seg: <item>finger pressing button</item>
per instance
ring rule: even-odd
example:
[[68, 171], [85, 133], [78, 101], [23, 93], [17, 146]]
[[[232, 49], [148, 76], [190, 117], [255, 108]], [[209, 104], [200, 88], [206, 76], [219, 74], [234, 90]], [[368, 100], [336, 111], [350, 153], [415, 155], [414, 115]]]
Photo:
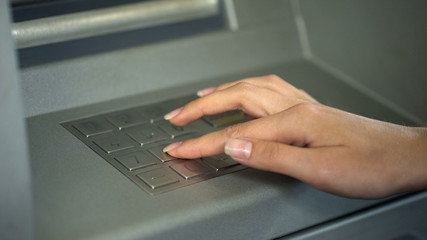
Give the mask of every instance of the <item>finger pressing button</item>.
[[170, 166], [172, 169], [185, 179], [187, 180], [204, 175], [208, 172], [208, 169], [199, 163], [195, 160], [186, 160], [184, 162]]

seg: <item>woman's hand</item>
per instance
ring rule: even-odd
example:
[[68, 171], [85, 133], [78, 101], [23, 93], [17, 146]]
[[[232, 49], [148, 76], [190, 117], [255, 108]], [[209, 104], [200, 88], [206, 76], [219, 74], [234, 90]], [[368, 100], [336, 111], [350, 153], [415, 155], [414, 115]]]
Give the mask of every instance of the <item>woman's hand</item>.
[[208, 134], [198, 138], [172, 144], [165, 148], [168, 153], [179, 158], [195, 158], [217, 154], [224, 151], [237, 161], [248, 166], [291, 176], [322, 190], [346, 197], [367, 198], [376, 198], [398, 193], [422, 189], [427, 187], [427, 130], [423, 128], [410, 128], [370, 119], [319, 104], [307, 94], [275, 76], [247, 79], [222, 85], [217, 88], [201, 90], [202, 97], [167, 115], [173, 124], [184, 125], [205, 115], [216, 114], [227, 110], [238, 109], [257, 119], [228, 127], [222, 130]]
[[191, 102], [182, 108], [177, 109], [166, 115], [165, 118], [175, 125], [184, 125], [205, 115], [212, 115], [231, 110], [240, 109], [251, 118], [256, 118], [268, 116], [279, 112], [300, 103], [309, 102], [318, 102], [305, 92], [296, 88], [275, 75], [269, 75], [269, 76], [250, 78], [221, 85], [215, 88], [210, 88], [199, 91], [198, 94], [201, 98]]

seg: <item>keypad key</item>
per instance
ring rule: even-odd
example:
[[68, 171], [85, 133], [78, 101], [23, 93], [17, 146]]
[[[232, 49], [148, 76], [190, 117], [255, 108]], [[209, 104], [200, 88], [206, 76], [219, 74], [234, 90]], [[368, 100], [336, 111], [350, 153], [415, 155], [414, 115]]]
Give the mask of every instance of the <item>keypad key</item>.
[[158, 142], [164, 140], [169, 139], [169, 136], [158, 128], [150, 124], [145, 124], [143, 125], [131, 128], [127, 130], [126, 131], [128, 136], [129, 136], [136, 141], [142, 146], [148, 144]]
[[172, 156], [167, 153], [163, 152], [163, 146], [159, 146], [157, 147], [156, 147], [149, 149], [150, 154], [151, 153], [156, 157], [163, 162], [166, 162], [171, 161], [176, 159], [176, 158]]
[[159, 106], [147, 106], [140, 109], [141, 114], [146, 118], [152, 123], [156, 123], [155, 122], [164, 120], [164, 115], [168, 113], [168, 110]]
[[184, 162], [170, 166], [171, 170], [172, 169], [185, 179], [187, 180], [204, 175], [204, 174], [208, 173], [208, 169], [204, 166], [199, 163], [195, 160], [186, 160]]
[[159, 122], [164, 121], [164, 115], [179, 107], [183, 106], [189, 102], [193, 100], [199, 98], [195, 95], [193, 96], [187, 96], [180, 98], [174, 99], [155, 106], [145, 106], [141, 108], [140, 109], [140, 113], [141, 112], [143, 116], [149, 119], [151, 123], [155, 123]]
[[219, 114], [214, 115], [204, 116], [203, 119], [207, 122], [213, 127], [219, 127], [241, 122], [245, 120], [245, 117], [243, 112], [239, 110], [232, 110], [234, 111], [230, 111]]
[[239, 165], [239, 163], [230, 158], [228, 155], [224, 154], [219, 154], [221, 155], [212, 156], [207, 158], [203, 158], [203, 161], [208, 165], [217, 171], [217, 172], [234, 166]]
[[101, 134], [111, 132], [113, 131], [113, 126], [103, 119], [101, 118], [93, 118], [95, 119], [90, 119], [78, 122], [74, 124], [72, 126], [87, 137], [90, 137]]
[[157, 169], [139, 174], [136, 176], [138, 177], [153, 189], [157, 189], [171, 184], [179, 182], [179, 180], [169, 174], [165, 170], [161, 169]]
[[149, 120], [136, 111], [125, 111], [127, 112], [123, 112], [107, 116], [108, 121], [109, 121], [118, 128], [120, 129], [129, 127], [134, 126], [140, 124], [149, 122]]
[[138, 152], [127, 154], [123, 156], [116, 157], [115, 159], [128, 169], [130, 171], [132, 171], [136, 169], [147, 167], [153, 165], [155, 165], [157, 161], [151, 156], [147, 153], [143, 151], [139, 151], [141, 152]]
[[179, 159], [163, 152], [163, 148], [169, 143], [182, 141], [191, 138], [195, 138], [212, 131], [213, 127], [222, 127], [239, 122], [244, 121], [244, 115], [239, 110], [213, 116], [206, 116], [185, 126], [174, 126], [168, 121], [164, 120], [164, 115], [186, 104], [190, 101], [198, 98], [195, 94], [189, 97], [176, 98], [146, 106], [135, 107], [88, 117], [77, 120], [61, 123], [68, 130], [129, 178], [144, 190], [153, 195], [189, 185], [196, 182], [230, 173], [245, 168], [225, 155], [189, 160]]
[[163, 121], [159, 123], [159, 128], [160, 128], [168, 134], [171, 138], [175, 138], [181, 136], [190, 134], [195, 133], [198, 131], [190, 124], [186, 126], [176, 126], [172, 124], [168, 121]]
[[107, 153], [109, 154], [115, 152], [116, 152], [127, 149], [133, 148], [134, 146], [130, 139], [124, 136], [112, 136], [108, 137], [95, 140], [94, 143], [97, 145]]

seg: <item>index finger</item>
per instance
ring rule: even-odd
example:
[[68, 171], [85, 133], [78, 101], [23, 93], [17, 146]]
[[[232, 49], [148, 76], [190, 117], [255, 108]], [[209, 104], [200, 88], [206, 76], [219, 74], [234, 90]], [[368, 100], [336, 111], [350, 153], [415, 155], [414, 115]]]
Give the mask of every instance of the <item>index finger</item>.
[[284, 96], [278, 93], [265, 88], [260, 87], [247, 83], [239, 83], [229, 88], [217, 91], [213, 93], [193, 101], [189, 103], [179, 110], [179, 113], [168, 119], [173, 125], [184, 125], [205, 115], [212, 115], [231, 110], [239, 109], [250, 116], [257, 117], [267, 116], [281, 111], [294, 105], [302, 101], [301, 100]]
[[[280, 142], [287, 144], [292, 144], [298, 146], [304, 146], [306, 143], [305, 128], [294, 127], [284, 122], [295, 122], [291, 120], [285, 120], [283, 114], [277, 114], [271, 116], [257, 119], [243, 123], [237, 124], [215, 132], [209, 133], [198, 138], [188, 140], [170, 145], [164, 149], [166, 152], [175, 157], [187, 159], [191, 159], [209, 156], [219, 154], [224, 152], [224, 148], [226, 141], [230, 138], [254, 138]], [[288, 116], [292, 118], [293, 114]]]

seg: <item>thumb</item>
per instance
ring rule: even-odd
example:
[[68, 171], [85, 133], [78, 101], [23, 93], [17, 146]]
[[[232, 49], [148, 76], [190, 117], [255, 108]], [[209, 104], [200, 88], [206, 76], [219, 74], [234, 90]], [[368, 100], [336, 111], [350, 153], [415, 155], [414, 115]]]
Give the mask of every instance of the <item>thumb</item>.
[[307, 179], [314, 169], [315, 170], [313, 165], [312, 149], [293, 146], [276, 142], [247, 138], [239, 138], [235, 139], [228, 139], [225, 145], [225, 153], [241, 164], [258, 169], [280, 173], [302, 180]]

